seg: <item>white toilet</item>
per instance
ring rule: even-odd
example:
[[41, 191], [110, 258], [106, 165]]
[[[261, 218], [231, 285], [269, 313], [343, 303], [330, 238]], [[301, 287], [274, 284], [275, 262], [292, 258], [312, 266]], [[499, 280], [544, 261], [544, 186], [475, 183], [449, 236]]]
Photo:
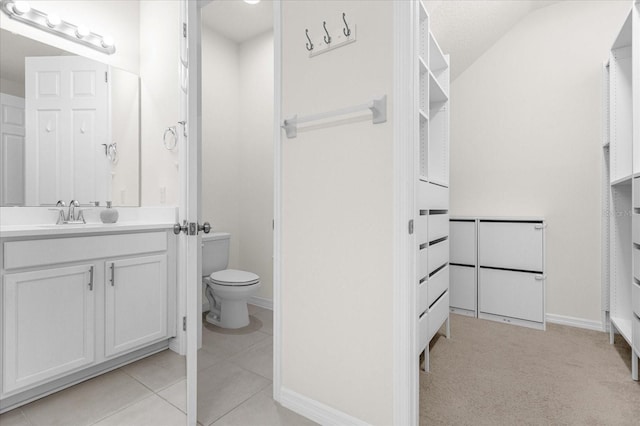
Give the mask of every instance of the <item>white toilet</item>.
[[229, 257], [230, 239], [230, 233], [215, 232], [202, 236], [202, 245], [203, 285], [206, 289], [205, 293], [209, 303], [209, 312], [206, 317], [206, 321], [223, 328], [234, 329], [241, 328], [249, 325], [249, 318], [247, 306], [247, 301], [261, 285], [259, 276], [250, 272], [231, 269], [227, 269]]

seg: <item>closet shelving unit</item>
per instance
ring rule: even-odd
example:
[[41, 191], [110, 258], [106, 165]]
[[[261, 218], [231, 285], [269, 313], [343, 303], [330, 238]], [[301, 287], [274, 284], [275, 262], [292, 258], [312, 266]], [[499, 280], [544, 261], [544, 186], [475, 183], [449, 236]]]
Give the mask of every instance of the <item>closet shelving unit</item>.
[[444, 54], [429, 29], [429, 16], [423, 2], [418, 0], [415, 4], [418, 30], [416, 34], [415, 85], [417, 89], [415, 147], [417, 188], [415, 196], [418, 209], [416, 227], [418, 304], [418, 352], [425, 355], [424, 369], [428, 371], [429, 365], [429, 343], [441, 327], [446, 324], [446, 337], [450, 336], [449, 319], [449, 118], [449, 65], [448, 56]]
[[609, 130], [603, 136], [604, 175], [607, 182], [607, 194], [603, 197], [608, 220], [605, 227], [608, 232], [602, 245], [605, 249], [603, 267], [608, 265], [609, 271], [603, 275], [603, 286], [608, 294], [608, 313], [611, 344], [617, 331], [632, 348], [632, 378], [638, 381], [638, 359], [640, 352], [640, 164], [640, 70], [640, 2], [636, 1], [612, 46], [608, 63], [604, 71], [606, 88], [604, 97], [606, 104], [604, 110], [608, 112], [604, 127]]

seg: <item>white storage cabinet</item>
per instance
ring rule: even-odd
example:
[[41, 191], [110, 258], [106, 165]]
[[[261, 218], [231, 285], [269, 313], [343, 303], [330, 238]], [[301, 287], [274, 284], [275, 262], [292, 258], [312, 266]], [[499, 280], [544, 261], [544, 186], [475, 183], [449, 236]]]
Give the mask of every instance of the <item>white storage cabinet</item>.
[[475, 218], [451, 218], [450, 223], [450, 312], [473, 317], [477, 317], [477, 226]]

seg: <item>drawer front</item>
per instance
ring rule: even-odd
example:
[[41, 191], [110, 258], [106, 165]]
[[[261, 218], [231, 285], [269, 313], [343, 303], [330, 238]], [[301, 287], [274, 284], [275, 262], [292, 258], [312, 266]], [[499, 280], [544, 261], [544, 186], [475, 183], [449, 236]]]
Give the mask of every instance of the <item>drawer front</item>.
[[479, 273], [478, 299], [480, 312], [543, 323], [544, 315], [544, 281], [541, 275], [533, 273], [498, 270], [480, 268]]
[[452, 220], [450, 223], [450, 262], [467, 265], [476, 265], [476, 221], [458, 221]]
[[542, 224], [538, 223], [512, 222], [480, 222], [479, 229], [479, 266], [497, 267], [530, 271], [543, 271], [543, 231]]
[[439, 271], [428, 279], [427, 283], [428, 285], [428, 306], [431, 306], [444, 292], [448, 290], [449, 286], [449, 267], [447, 266]]
[[420, 214], [418, 217], [416, 227], [416, 234], [417, 244], [421, 245], [429, 242], [428, 230], [428, 226], [429, 216], [426, 210], [423, 210], [424, 214]]
[[450, 306], [456, 308], [475, 311], [476, 309], [476, 267], [449, 265], [450, 273]]
[[432, 241], [449, 236], [449, 214], [428, 214], [428, 240]]
[[430, 247], [426, 246], [419, 250], [418, 257], [418, 263], [417, 267], [418, 271], [418, 281], [428, 276], [429, 272], [429, 248]]
[[119, 257], [130, 255], [162, 251], [167, 251], [167, 232], [151, 232], [147, 233], [127, 234], [64, 238], [5, 242], [4, 247], [4, 269], [25, 268], [29, 267], [49, 265], [71, 262], [77, 262], [100, 258]]
[[447, 292], [429, 309], [429, 328], [428, 341], [430, 341], [444, 323], [448, 317], [449, 313], [449, 293]]
[[640, 316], [640, 284], [637, 283], [639, 282], [635, 282], [633, 283], [632, 284], [632, 308], [634, 313], [638, 316]]
[[640, 318], [634, 315], [632, 319], [632, 325], [633, 343], [633, 347], [636, 353], [640, 355]]
[[640, 244], [640, 214], [633, 214], [632, 217], [632, 239], [634, 243], [639, 244]]
[[422, 210], [449, 210], [449, 189], [445, 187], [440, 186], [425, 182], [420, 181], [418, 184], [418, 208]]
[[633, 275], [636, 279], [640, 281], [640, 248], [636, 247], [633, 247]]
[[445, 240], [438, 243], [428, 246], [428, 272], [429, 274], [433, 272], [440, 267], [446, 264], [449, 260], [449, 240]]
[[418, 353], [423, 352], [428, 345], [430, 339], [429, 338], [428, 313], [424, 313], [418, 320]]
[[633, 181], [633, 204], [634, 208], [636, 208], [640, 209], [640, 177], [636, 177]]
[[426, 280], [418, 284], [418, 314], [421, 315], [427, 310], [429, 306], [428, 289], [428, 281]]

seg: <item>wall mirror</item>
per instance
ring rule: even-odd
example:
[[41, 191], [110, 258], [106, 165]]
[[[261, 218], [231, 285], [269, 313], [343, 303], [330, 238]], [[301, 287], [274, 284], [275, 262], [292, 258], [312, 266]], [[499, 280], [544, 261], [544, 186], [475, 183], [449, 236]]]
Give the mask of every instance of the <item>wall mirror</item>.
[[140, 206], [140, 80], [137, 75], [42, 43], [1, 29], [0, 38], [0, 134], [0, 206], [53, 206], [60, 199], [67, 203], [74, 198], [84, 205], [112, 201], [115, 206]]

